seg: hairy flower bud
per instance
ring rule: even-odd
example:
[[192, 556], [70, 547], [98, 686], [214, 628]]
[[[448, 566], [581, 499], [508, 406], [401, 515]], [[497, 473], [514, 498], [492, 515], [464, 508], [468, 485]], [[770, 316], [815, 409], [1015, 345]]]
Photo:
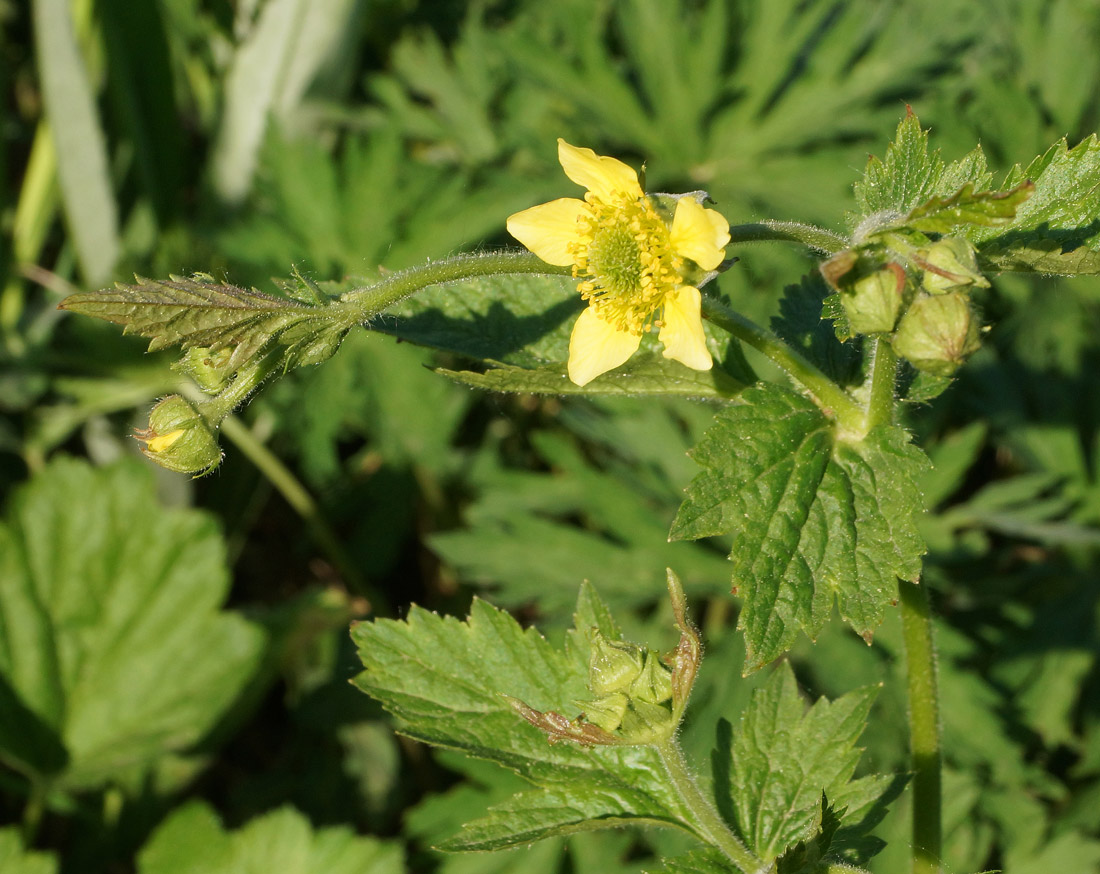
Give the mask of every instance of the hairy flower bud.
[[989, 287], [989, 283], [979, 269], [974, 248], [966, 239], [959, 237], [944, 237], [921, 252], [917, 262], [924, 270], [921, 282], [923, 288], [933, 294], [942, 294], [975, 286], [984, 288]]
[[191, 377], [203, 391], [214, 395], [226, 386], [231, 375], [226, 369], [233, 352], [227, 346], [213, 352], [207, 347], [192, 347], [187, 349], [182, 358], [172, 367]]
[[924, 295], [915, 300], [903, 318], [892, 340], [895, 351], [919, 369], [940, 376], [950, 376], [980, 345], [980, 325], [966, 296], [958, 291], [935, 295]]
[[146, 445], [141, 450], [148, 457], [163, 467], [177, 472], [202, 475], [211, 471], [220, 463], [222, 455], [214, 430], [193, 405], [179, 395], [172, 395], [160, 401], [150, 412], [149, 428], [136, 433], [135, 437]]
[[895, 263], [889, 263], [885, 267], [857, 280], [841, 292], [840, 298], [849, 322], [850, 330], [856, 334], [888, 333], [893, 331], [903, 307], [906, 294], [906, 275], [902, 267]]
[[642, 673], [644, 662], [644, 650], [636, 645], [620, 641], [608, 640], [597, 633], [590, 655], [589, 664], [589, 687], [593, 694], [600, 696], [621, 692], [627, 692]]

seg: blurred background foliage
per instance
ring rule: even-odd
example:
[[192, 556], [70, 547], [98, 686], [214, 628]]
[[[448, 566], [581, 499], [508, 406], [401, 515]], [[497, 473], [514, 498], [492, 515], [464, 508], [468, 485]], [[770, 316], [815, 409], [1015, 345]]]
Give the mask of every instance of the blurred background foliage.
[[[1100, 127], [1100, 3], [1095, 0], [558, 0], [30, 0], [0, 0], [4, 109], [0, 131], [0, 494], [0, 869], [19, 872], [415, 871], [629, 872], [676, 848], [676, 835], [620, 831], [557, 840], [497, 855], [443, 857], [430, 847], [513, 788], [514, 776], [394, 738], [380, 709], [347, 685], [357, 666], [345, 630], [353, 618], [401, 614], [411, 601], [461, 615], [478, 592], [553, 633], [568, 624], [579, 581], [591, 579], [636, 639], [667, 647], [672, 623], [661, 597], [666, 564], [685, 578], [709, 646], [685, 746], [703, 764], [719, 717], [734, 720], [757, 679], [738, 680], [741, 650], [722, 543], [666, 543], [667, 528], [695, 467], [685, 454], [712, 416], [706, 405], [631, 399], [581, 403], [473, 393], [429, 372], [427, 354], [374, 333], [354, 334], [330, 363], [270, 385], [226, 429], [229, 458], [214, 476], [196, 482], [138, 462], [131, 434], [155, 399], [179, 385], [168, 359], [109, 326], [56, 311], [61, 296], [124, 278], [200, 272], [263, 288], [292, 271], [346, 282], [460, 251], [511, 244], [502, 231], [508, 213], [572, 191], [556, 164], [556, 136], [646, 166], [649, 190], [707, 189], [733, 224], [767, 218], [815, 221], [844, 233], [851, 184], [911, 103], [948, 158], [981, 144], [1000, 174], [1066, 135], [1072, 144]], [[927, 481], [928, 582], [938, 610], [946, 737], [947, 870], [1100, 871], [1100, 437], [1100, 282], [1003, 276], [981, 301], [992, 332], [949, 393], [910, 412], [910, 424], [937, 464]], [[866, 736], [868, 769], [904, 770], [906, 749], [898, 629], [891, 618], [870, 648], [836, 624], [792, 659], [807, 693], [837, 695], [863, 682], [887, 683]], [[765, 322], [811, 261], [798, 251], [747, 245], [719, 288], [739, 310]], [[905, 800], [879, 828], [888, 845], [874, 870], [895, 873], [908, 865]]]

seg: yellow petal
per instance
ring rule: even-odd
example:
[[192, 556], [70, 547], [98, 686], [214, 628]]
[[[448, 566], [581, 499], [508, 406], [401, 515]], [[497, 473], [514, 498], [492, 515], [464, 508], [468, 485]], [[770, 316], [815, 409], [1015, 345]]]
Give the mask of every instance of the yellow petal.
[[568, 250], [568, 244], [577, 242], [581, 235], [581, 229], [578, 222], [581, 217], [590, 213], [590, 207], [584, 201], [574, 198], [561, 198], [514, 214], [507, 219], [506, 226], [509, 233], [538, 257], [550, 264], [567, 267], [574, 263], [573, 255]]
[[670, 232], [671, 247], [679, 254], [689, 258], [705, 270], [715, 270], [725, 257], [724, 248], [730, 241], [729, 226], [725, 218], [715, 210], [705, 209], [691, 197], [683, 197], [678, 200]]
[[616, 194], [623, 194], [635, 200], [643, 195], [636, 172], [626, 164], [612, 157], [599, 156], [591, 149], [572, 146], [559, 137], [558, 142], [559, 160], [568, 178], [574, 182], [583, 186], [605, 202], [611, 202]]
[[579, 386], [585, 385], [600, 375], [623, 364], [637, 349], [641, 340], [640, 336], [617, 330], [614, 326], [598, 317], [590, 305], [581, 314], [574, 326], [570, 340], [568, 367], [569, 379]]
[[707, 348], [701, 317], [701, 294], [695, 287], [683, 286], [667, 298], [664, 304], [659, 338], [664, 345], [664, 356], [678, 361], [695, 370], [710, 370], [713, 360]]

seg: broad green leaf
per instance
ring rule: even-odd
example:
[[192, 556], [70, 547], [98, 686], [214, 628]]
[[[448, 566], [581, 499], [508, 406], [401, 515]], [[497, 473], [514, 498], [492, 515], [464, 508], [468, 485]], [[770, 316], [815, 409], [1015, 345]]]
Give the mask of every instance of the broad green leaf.
[[575, 289], [576, 281], [563, 276], [524, 276], [488, 277], [446, 284], [427, 289], [391, 308], [371, 328], [393, 334], [404, 340], [477, 360], [488, 360], [526, 368], [566, 361], [572, 324], [584, 305]]
[[50, 854], [24, 850], [22, 840], [17, 829], [13, 828], [0, 829], [0, 870], [7, 874], [56, 874], [59, 868], [58, 860]]
[[587, 585], [579, 598], [575, 629], [568, 634], [563, 650], [555, 648], [533, 629], [524, 630], [510, 615], [476, 599], [466, 622], [413, 607], [404, 621], [382, 620], [354, 625], [352, 634], [365, 668], [354, 682], [394, 714], [398, 730], [412, 738], [497, 762], [525, 778], [535, 786], [471, 824], [446, 844], [452, 850], [490, 850], [575, 831], [613, 826], [632, 821], [676, 826], [684, 823], [683, 813], [654, 748], [627, 746], [582, 748], [572, 743], [549, 744], [545, 734], [518, 716], [504, 696], [516, 698], [541, 711], [555, 711], [573, 719], [584, 710], [578, 703], [587, 699], [588, 652], [594, 628], [612, 640], [620, 637], [605, 608]]
[[564, 364], [552, 364], [530, 369], [507, 365], [492, 367], [484, 372], [448, 370], [442, 367], [437, 371], [462, 384], [492, 391], [563, 395], [627, 395], [676, 396], [700, 399], [728, 400], [745, 387], [718, 366], [706, 371], [697, 371], [654, 354], [638, 354], [623, 365], [582, 387], [570, 382]]
[[238, 830], [230, 832], [224, 830], [215, 812], [204, 803], [194, 802], [177, 810], [160, 826], [140, 853], [138, 861], [138, 874], [339, 874], [399, 874], [406, 870], [403, 851], [398, 843], [356, 835], [352, 829], [344, 826], [314, 829], [303, 815], [288, 807], [279, 808], [251, 821]]
[[228, 377], [274, 342], [283, 348], [280, 354], [284, 369], [318, 363], [334, 354], [351, 324], [336, 308], [305, 306], [297, 302], [222, 283], [192, 279], [149, 280], [139, 277], [136, 285], [117, 284], [116, 289], [73, 295], [62, 301], [61, 308], [124, 325], [124, 333], [150, 337], [150, 352], [179, 344], [183, 349], [206, 348], [213, 354], [228, 349], [229, 356], [217, 362], [217, 369]]
[[869, 811], [890, 782], [888, 776], [851, 779], [862, 751], [854, 745], [865, 727], [877, 687], [864, 687], [831, 702], [821, 698], [806, 710], [789, 664], [783, 662], [764, 686], [756, 691], [737, 728], [730, 748], [729, 784], [738, 830], [750, 849], [766, 862], [777, 858], [799, 843], [815, 836], [822, 828], [822, 796], [834, 810], [848, 810], [841, 820], [851, 817], [856, 822]]
[[1095, 134], [1070, 149], [1064, 138], [1025, 167], [1017, 166], [1007, 175], [1004, 188], [1019, 186], [1029, 179], [1034, 185], [1034, 194], [1020, 206], [1012, 223], [995, 229], [978, 230], [969, 235], [977, 246], [980, 259], [994, 269], [1067, 275], [1100, 273], [1100, 141]]
[[491, 390], [559, 394], [657, 394], [704, 398], [729, 398], [743, 387], [743, 376], [732, 358], [728, 370], [721, 366], [723, 344], [728, 342], [723, 333], [708, 324], [709, 344], [717, 364], [709, 371], [694, 371], [661, 355], [655, 335], [644, 335], [640, 352], [624, 365], [582, 388], [569, 383], [563, 364], [568, 358], [570, 332], [583, 304], [575, 289], [576, 281], [564, 276], [519, 275], [468, 280], [429, 288], [391, 308], [372, 328], [390, 333], [404, 340], [495, 365], [487, 373], [447, 370], [443, 373], [462, 383]]
[[1002, 227], [1012, 224], [1021, 206], [1034, 192], [1034, 184], [1026, 180], [1006, 191], [976, 191], [974, 182], [968, 182], [951, 195], [934, 197], [914, 208], [902, 222], [906, 227], [928, 233], [948, 233], [958, 225], [989, 227]]
[[895, 601], [897, 578], [917, 580], [924, 547], [915, 527], [914, 515], [923, 508], [917, 481], [927, 462], [899, 428], [882, 425], [859, 441], [838, 440], [830, 421], [809, 401], [785, 388], [761, 385], [742, 392], [742, 403], [724, 410], [691, 455], [705, 470], [694, 479], [672, 527], [671, 538], [686, 539], [733, 533], [733, 590], [744, 599], [738, 626], [746, 632], [746, 671], [752, 671], [777, 657], [790, 646], [800, 628], [813, 638], [827, 620], [835, 599], [841, 616], [869, 641], [887, 606]]
[[263, 649], [263, 635], [255, 625], [219, 609], [228, 589], [224, 546], [210, 517], [191, 511], [166, 511], [158, 506], [148, 469], [131, 461], [100, 470], [64, 457], [53, 462], [13, 496], [0, 529], [0, 676], [3, 719], [0, 723], [0, 754], [7, 764], [34, 780], [71, 790], [95, 787], [108, 780], [140, 778], [159, 757], [189, 749], [211, 729], [252, 677]]
[[97, 114], [92, 77], [81, 55], [74, 23], [73, 5], [67, 0], [33, 0], [33, 25], [42, 93], [56, 146], [57, 168], [68, 225], [84, 276], [89, 283], [99, 283], [109, 278], [119, 253], [118, 216], [104, 135]]

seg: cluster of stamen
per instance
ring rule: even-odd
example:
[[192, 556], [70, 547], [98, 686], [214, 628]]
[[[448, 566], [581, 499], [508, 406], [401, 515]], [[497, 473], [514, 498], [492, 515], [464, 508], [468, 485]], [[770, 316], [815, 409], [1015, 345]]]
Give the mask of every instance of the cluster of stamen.
[[592, 210], [579, 219], [581, 230], [577, 240], [568, 246], [574, 259], [573, 276], [581, 280], [578, 289], [599, 317], [623, 331], [640, 336], [653, 322], [667, 296], [682, 284], [683, 259], [672, 251], [668, 226], [647, 198], [632, 198], [626, 194], [618, 194], [610, 204], [589, 192], [585, 198]]

